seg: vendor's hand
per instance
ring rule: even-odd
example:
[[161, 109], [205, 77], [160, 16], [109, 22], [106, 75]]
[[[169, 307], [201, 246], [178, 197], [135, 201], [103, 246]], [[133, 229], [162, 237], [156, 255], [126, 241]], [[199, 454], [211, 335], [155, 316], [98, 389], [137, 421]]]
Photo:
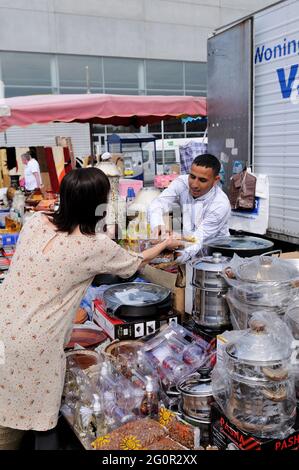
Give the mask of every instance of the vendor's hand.
[[182, 234], [178, 232], [173, 232], [169, 235], [173, 238], [177, 240], [182, 240]]
[[165, 225], [160, 225], [156, 227], [151, 231], [151, 236], [150, 236], [152, 244], [156, 244], [161, 242], [161, 241], [166, 239], [169, 235], [169, 233], [166, 229]]

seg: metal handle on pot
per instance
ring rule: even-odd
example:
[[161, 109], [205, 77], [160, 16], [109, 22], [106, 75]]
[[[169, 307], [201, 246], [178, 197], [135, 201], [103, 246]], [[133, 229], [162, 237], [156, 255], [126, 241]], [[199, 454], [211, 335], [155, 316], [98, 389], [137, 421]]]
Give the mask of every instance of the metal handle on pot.
[[276, 249], [278, 250], [273, 250], [262, 254], [261, 256], [260, 254], [261, 257], [266, 256], [270, 256], [270, 255], [272, 256], [274, 254], [278, 254], [280, 256], [282, 254], [282, 250], [280, 249]]

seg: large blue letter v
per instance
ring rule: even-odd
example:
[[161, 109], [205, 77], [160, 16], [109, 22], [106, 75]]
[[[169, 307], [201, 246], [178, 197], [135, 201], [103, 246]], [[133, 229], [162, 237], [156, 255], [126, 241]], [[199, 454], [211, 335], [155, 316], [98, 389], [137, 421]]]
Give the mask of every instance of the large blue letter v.
[[290, 72], [288, 80], [288, 83], [286, 84], [285, 70], [284, 68], [276, 69], [281, 89], [282, 97], [285, 98], [289, 98], [291, 94], [292, 90], [292, 87], [295, 80], [298, 68], [298, 64], [295, 64], [291, 66]]

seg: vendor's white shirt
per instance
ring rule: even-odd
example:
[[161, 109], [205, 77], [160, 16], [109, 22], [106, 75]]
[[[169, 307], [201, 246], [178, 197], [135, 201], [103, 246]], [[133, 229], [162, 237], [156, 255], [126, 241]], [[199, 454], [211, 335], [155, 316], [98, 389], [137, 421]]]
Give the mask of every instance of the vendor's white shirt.
[[27, 165], [24, 165], [24, 167], [25, 189], [30, 191], [36, 189], [37, 187], [37, 182], [35, 177], [33, 173], [38, 173], [40, 178], [41, 178], [40, 172], [40, 168], [38, 162], [33, 158], [32, 158], [28, 161]]
[[[182, 213], [183, 221], [183, 231], [185, 235], [191, 235], [195, 236], [198, 242], [197, 248], [201, 248], [204, 242], [209, 238], [220, 236], [229, 236], [228, 220], [231, 212], [229, 199], [219, 186], [215, 186], [205, 195], [194, 199], [189, 190], [188, 175], [182, 175], [173, 181], [168, 188], [163, 191], [160, 196], [153, 201], [149, 209], [149, 220], [152, 230], [159, 225], [164, 225], [163, 214], [167, 214], [172, 208], [175, 203], [179, 204]], [[175, 226], [173, 230], [177, 231]]]

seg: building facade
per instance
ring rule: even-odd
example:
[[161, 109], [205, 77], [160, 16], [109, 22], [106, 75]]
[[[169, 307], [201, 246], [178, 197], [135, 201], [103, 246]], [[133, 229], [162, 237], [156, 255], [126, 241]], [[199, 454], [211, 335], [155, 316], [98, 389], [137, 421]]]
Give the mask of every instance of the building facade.
[[[50, 93], [86, 93], [188, 95], [205, 95], [207, 75], [207, 38], [219, 27], [275, 2], [271, 0], [180, 0], [84, 0], [0, 0], [0, 79], [4, 84], [4, 97]], [[183, 127], [178, 128], [170, 122], [166, 124], [170, 133], [182, 132]], [[159, 131], [154, 126], [151, 131]]]

